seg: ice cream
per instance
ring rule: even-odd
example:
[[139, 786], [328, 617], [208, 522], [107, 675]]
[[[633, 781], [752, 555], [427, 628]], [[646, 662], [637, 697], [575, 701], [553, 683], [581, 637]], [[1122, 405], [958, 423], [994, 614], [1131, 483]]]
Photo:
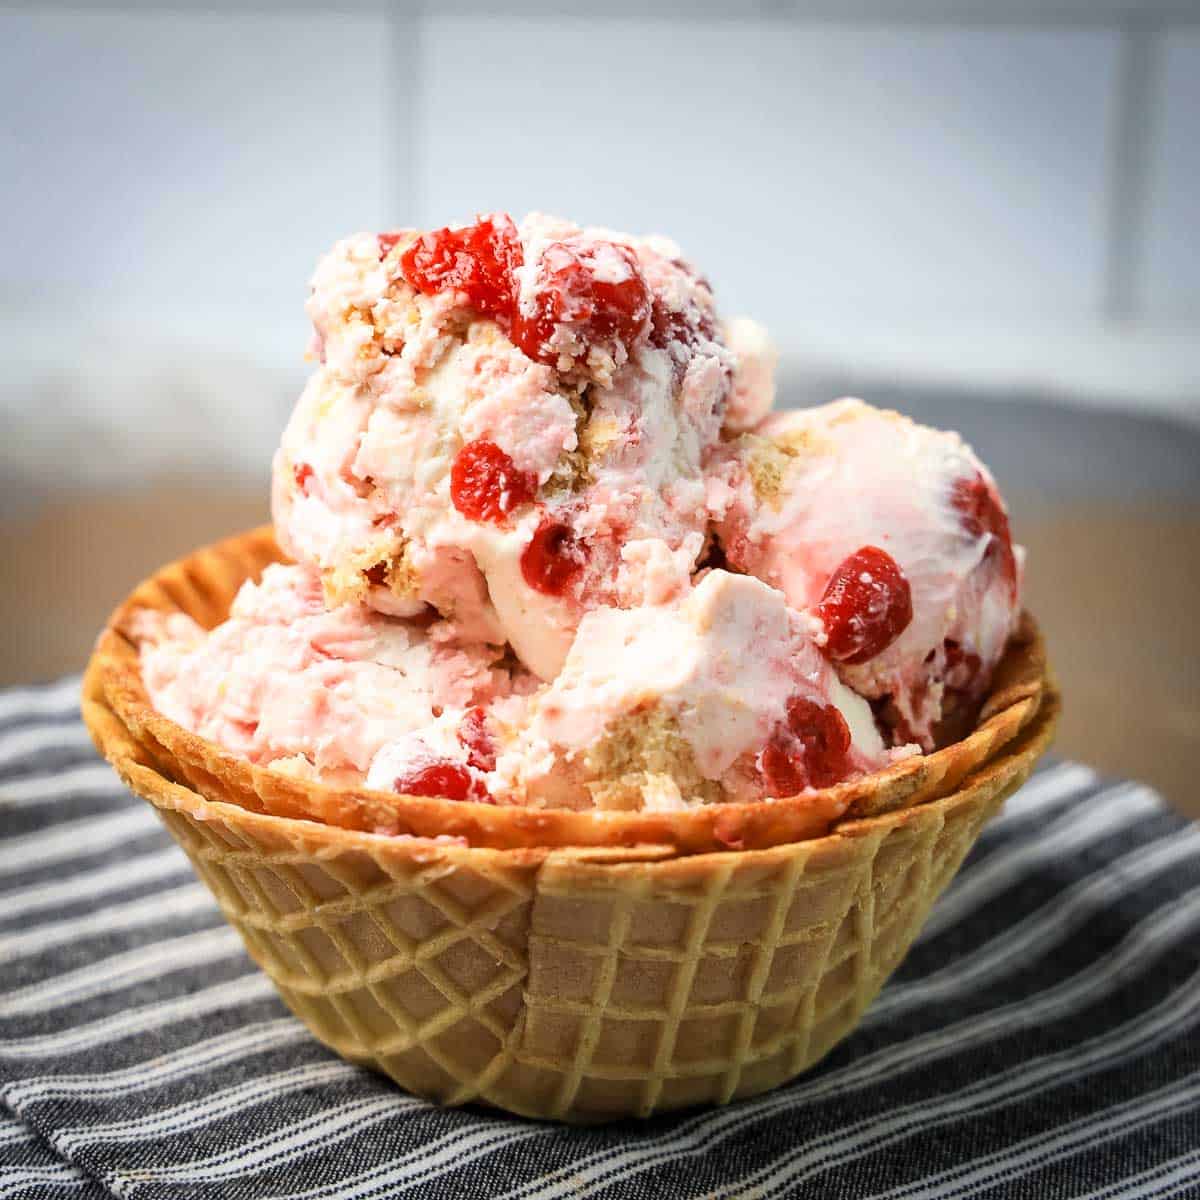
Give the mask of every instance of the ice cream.
[[708, 465], [709, 504], [727, 563], [781, 589], [791, 606], [812, 613], [822, 623], [825, 652], [852, 690], [886, 708], [881, 714], [897, 740], [914, 740], [931, 750], [948, 705], [980, 696], [1017, 620], [1022, 552], [1012, 544], [1006, 512], [991, 475], [957, 434], [936, 431], [854, 400], [844, 400], [821, 407], [772, 415], [749, 433], [720, 447]]
[[208, 634], [186, 618], [145, 615], [140, 625], [142, 676], [153, 703], [165, 716], [258, 765], [318, 782], [463, 801], [578, 809], [669, 809], [716, 802], [758, 802], [830, 786], [934, 747], [975, 710], [1017, 619], [1021, 564], [994, 481], [963, 441], [853, 400], [772, 416], [774, 350], [753, 321], [719, 322], [709, 285], [668, 240], [589, 229], [535, 214], [517, 225], [501, 214], [425, 233], [361, 234], [338, 243], [318, 266], [308, 306], [318, 364], [291, 416], [273, 464], [273, 511], [277, 540], [296, 565], [275, 567], [240, 592], [227, 621]]
[[326, 609], [318, 575], [308, 566], [269, 566], [259, 584], [245, 583], [235, 600], [228, 620], [208, 634], [189, 618], [176, 614], [164, 620], [152, 612], [142, 613], [135, 633], [141, 642], [142, 677], [159, 711], [183, 726], [260, 765], [328, 783], [361, 783], [380, 750], [417, 734], [439, 750], [441, 759], [468, 764], [468, 747], [456, 738], [458, 726], [473, 707], [532, 688], [534, 682], [523, 669], [504, 663], [499, 647], [447, 641], [439, 626], [384, 617], [355, 602]]
[[678, 808], [690, 802], [759, 799], [834, 783], [852, 773], [881, 766], [889, 759], [867, 703], [843, 686], [815, 644], [816, 622], [788, 608], [781, 593], [750, 577], [715, 569], [707, 573], [681, 604], [628, 609], [602, 608], [586, 614], [560, 675], [527, 704], [520, 727], [499, 756], [496, 793], [561, 807]]
[[316, 271], [309, 305], [322, 364], [295, 410], [275, 462], [273, 515], [282, 546], [319, 567], [330, 604], [358, 598], [384, 613], [410, 616], [429, 604], [466, 636], [509, 644], [524, 664], [545, 680], [557, 675], [583, 613], [600, 606], [632, 607], [683, 595], [706, 539], [702, 458], [719, 436], [728, 401], [734, 429], [759, 416], [770, 404], [769, 352], [763, 335], [747, 322], [736, 327], [754, 365], [733, 384], [734, 358], [720, 337], [710, 289], [670, 241], [586, 229], [535, 213], [517, 227], [505, 216], [482, 217], [473, 225], [421, 234], [360, 235], [339, 243]]
[[842, 685], [814, 644], [814, 621], [789, 609], [780, 593], [751, 578], [712, 570], [681, 604], [593, 610], [585, 616], [564, 668], [548, 686], [490, 645], [453, 641], [444, 623], [386, 617], [355, 601], [326, 609], [318, 574], [308, 566], [278, 566], [241, 588], [227, 621], [208, 634], [188, 617], [143, 613], [138, 622], [143, 678], [162, 714], [255, 763], [308, 780], [451, 798], [572, 807], [680, 807], [688, 799], [753, 799], [827, 783], [890, 761], [866, 703]]

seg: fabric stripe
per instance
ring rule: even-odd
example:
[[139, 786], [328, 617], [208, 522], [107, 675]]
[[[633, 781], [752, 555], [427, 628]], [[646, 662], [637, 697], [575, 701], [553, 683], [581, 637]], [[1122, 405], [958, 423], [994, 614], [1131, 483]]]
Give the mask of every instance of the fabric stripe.
[[0, 876], [11, 875], [37, 867], [61, 864], [76, 858], [101, 852], [124, 844], [133, 837], [162, 830], [151, 806], [140, 804], [118, 814], [103, 814], [53, 826], [41, 832], [7, 839], [0, 851]]
[[0, 693], [0, 721], [63, 715], [78, 713], [80, 703], [81, 675], [70, 675], [51, 684], [36, 687], [8, 689]]
[[223, 926], [156, 942], [103, 959], [72, 971], [67, 971], [0, 996], [0, 1019], [28, 1014], [49, 1012], [58, 1007], [73, 1004], [173, 972], [193, 970], [245, 952], [241, 940], [232, 928]]
[[[1062, 1078], [1074, 1081], [1142, 1055], [1167, 1036], [1194, 1028], [1200, 1005], [1200, 971], [1164, 1001], [1116, 1030], [1073, 1046], [1066, 1051], [1024, 1063], [943, 1097], [905, 1107], [883, 1121], [875, 1118], [813, 1142], [780, 1158], [767, 1170], [740, 1178], [732, 1186], [733, 1191], [759, 1189], [769, 1195], [774, 1188], [812, 1178], [847, 1160], [898, 1143], [921, 1131], [925, 1133], [943, 1124], [1003, 1108]], [[1193, 1077], [1187, 1095], [1194, 1096], [1200, 1086]], [[1111, 1109], [1096, 1120], [1108, 1121], [1115, 1110]], [[581, 1198], [592, 1193], [581, 1189], [576, 1194]]]
[[84, 764], [43, 775], [31, 775], [15, 781], [0, 782], [0, 807], [24, 808], [57, 803], [70, 796], [78, 794], [93, 794], [103, 798], [129, 799], [124, 785], [106, 763], [89, 762]]
[[1172, 1114], [1193, 1108], [1200, 1100], [1200, 1073], [1193, 1073], [1183, 1079], [1125, 1103], [1113, 1106], [1100, 1113], [1058, 1127], [1040, 1136], [985, 1156], [970, 1164], [952, 1169], [914, 1185], [880, 1193], [871, 1200], [917, 1200], [946, 1195], [946, 1187], [982, 1189], [1021, 1175], [1034, 1167], [1106, 1141], [1110, 1141], [1164, 1119]]
[[0, 1109], [0, 1197], [11, 1197], [15, 1200], [33, 1200], [37, 1197], [71, 1196], [75, 1200], [101, 1199], [108, 1195], [94, 1180], [76, 1166], [60, 1159], [51, 1147], [34, 1131], [6, 1110]]
[[922, 931], [922, 938], [927, 940], [937, 936], [961, 918], [963, 912], [978, 908], [1002, 892], [1018, 877], [1035, 869], [1039, 862], [1051, 861], [1079, 850], [1157, 810], [1159, 802], [1155, 794], [1146, 788], [1122, 785], [1092, 797], [1085, 810], [1077, 806], [1041, 832], [1034, 845], [1030, 846], [1023, 841], [998, 851], [965, 876], [939, 901]]
[[104, 1097], [112, 1099], [156, 1088], [164, 1088], [201, 1073], [216, 1073], [256, 1055], [312, 1040], [306, 1028], [295, 1018], [287, 1017], [264, 1022], [252, 1023], [231, 1032], [213, 1036], [169, 1053], [114, 1071], [86, 1074], [71, 1074], [31, 1079], [10, 1085], [4, 1091], [4, 1101], [20, 1109], [28, 1105], [54, 1100]]
[[1156, 1197], [1178, 1196], [1182, 1185], [1200, 1180], [1200, 1147], [1096, 1190], [1077, 1196], [1073, 1200], [1151, 1200]]
[[965, 981], [978, 986], [997, 976], [1008, 963], [1031, 958], [1047, 950], [1098, 911], [1140, 885], [1142, 879], [1194, 858], [1200, 851], [1200, 826], [1179, 832], [1124, 855], [1104, 869], [1063, 890], [1058, 901], [1028, 918], [1009, 927], [974, 953], [962, 956], [910, 986], [893, 988], [881, 995], [864, 1019], [872, 1024], [882, 1022], [905, 1010], [937, 1002], [940, 997], [960, 991]]
[[33, 1200], [37, 1197], [70, 1196], [75, 1200], [87, 1189], [93, 1186], [92, 1181], [79, 1169], [67, 1163], [11, 1167], [0, 1167], [0, 1200]]
[[214, 1091], [201, 1100], [159, 1109], [149, 1116], [120, 1122], [66, 1128], [56, 1136], [56, 1148], [67, 1155], [81, 1145], [168, 1137], [218, 1121], [274, 1098], [280, 1098], [295, 1090], [353, 1079], [359, 1075], [361, 1069], [339, 1060], [303, 1064], [298, 1067], [270, 1074]]
[[181, 850], [173, 844], [166, 849], [138, 856], [89, 871], [82, 871], [56, 883], [43, 883], [1, 894], [0, 925], [44, 910], [71, 906], [118, 891], [128, 890], [149, 882], [179, 877], [191, 871], [190, 864]]
[[426, 1107], [425, 1102], [390, 1091], [387, 1095], [361, 1098], [319, 1114], [316, 1119], [291, 1126], [282, 1136], [276, 1132], [201, 1160], [194, 1160], [152, 1170], [141, 1170], [135, 1175], [117, 1174], [122, 1194], [131, 1197], [151, 1181], [190, 1182], [212, 1182], [223, 1179], [239, 1178], [254, 1171], [276, 1170], [299, 1158], [310, 1156], [315, 1147], [327, 1148], [345, 1137], [360, 1133], [366, 1128], [396, 1114], [401, 1110]]
[[29, 1038], [0, 1040], [0, 1059], [35, 1059], [70, 1055], [125, 1037], [136, 1036], [179, 1020], [191, 1019], [275, 994], [270, 979], [257, 971], [184, 996], [120, 1012], [79, 1026]]
[[392, 1160], [373, 1170], [338, 1182], [295, 1193], [288, 1200], [360, 1200], [379, 1195], [395, 1196], [416, 1188], [422, 1188], [451, 1171], [492, 1152], [513, 1147], [547, 1135], [543, 1128], [497, 1120], [466, 1133], [457, 1131], [435, 1142], [425, 1144], [411, 1154]]
[[202, 914], [216, 918], [218, 910], [210, 892], [199, 883], [188, 883], [170, 891], [159, 892], [97, 912], [37, 925], [21, 933], [0, 936], [0, 957], [12, 961], [22, 957], [40, 955], [56, 947], [71, 944], [90, 937], [106, 936]]
[[0, 735], [0, 767], [11, 768], [22, 760], [52, 752], [74, 752], [77, 758], [82, 751], [94, 752], [89, 734], [81, 723], [65, 723], [17, 729]]
[[6, 1147], [14, 1144], [34, 1141], [36, 1136], [25, 1124], [10, 1113], [0, 1110], [0, 1147]]

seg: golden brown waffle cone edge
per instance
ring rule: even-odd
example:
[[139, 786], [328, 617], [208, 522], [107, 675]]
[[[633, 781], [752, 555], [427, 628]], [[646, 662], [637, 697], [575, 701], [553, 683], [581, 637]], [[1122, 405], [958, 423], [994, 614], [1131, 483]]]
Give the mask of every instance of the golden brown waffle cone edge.
[[775, 801], [705, 805], [677, 812], [580, 812], [461, 802], [378, 793], [362, 788], [331, 788], [295, 779], [253, 764], [180, 727], [154, 710], [142, 684], [136, 647], [126, 634], [133, 613], [142, 608], [183, 611], [208, 628], [223, 620], [240, 584], [281, 557], [269, 527], [262, 527], [204, 549], [166, 567], [142, 583], [113, 614], [98, 641], [92, 661], [106, 699], [151, 760], [168, 775], [213, 800], [232, 800], [248, 809], [358, 829], [427, 836], [447, 835], [467, 838], [471, 845], [499, 847], [665, 845], [682, 854], [737, 848], [763, 848], [823, 835], [846, 817], [878, 815], [948, 794], [972, 771], [993, 756], [1035, 717], [1047, 680], [1045, 650], [1035, 623], [1027, 613], [998, 670], [976, 726], [966, 737], [934, 753], [914, 756], [882, 771], [829, 788]]
[[[84, 717], [97, 744], [129, 786], [154, 805], [289, 1006], [337, 1053], [382, 1070], [410, 1091], [447, 1103], [479, 1101], [529, 1116], [585, 1122], [727, 1100], [775, 1087], [815, 1062], [846, 1035], [902, 956], [988, 818], [1027, 776], [1052, 736], [1059, 703], [1039, 652], [1040, 680], [1031, 712], [991, 756], [976, 762], [952, 794], [860, 819], [843, 819], [829, 835], [751, 849], [678, 856], [679, 840], [643, 839], [642, 844], [473, 846], [373, 833], [254, 810], [213, 771], [204, 796], [188, 785], [197, 763], [173, 764], [169, 749], [137, 727], [141, 709], [112, 703], [127, 681], [103, 641], [120, 637], [109, 629], [84, 676]], [[208, 625], [221, 619], [240, 580], [275, 555], [269, 536], [261, 531], [208, 551], [218, 562], [198, 572]], [[157, 576], [130, 599], [181, 604], [196, 556]]]

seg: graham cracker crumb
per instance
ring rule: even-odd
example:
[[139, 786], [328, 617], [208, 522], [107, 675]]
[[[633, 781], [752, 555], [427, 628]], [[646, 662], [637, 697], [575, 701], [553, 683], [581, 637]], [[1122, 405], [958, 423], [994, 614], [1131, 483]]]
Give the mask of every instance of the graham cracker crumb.
[[754, 435], [744, 435], [742, 440], [747, 468], [757, 499], [761, 503], [777, 507], [784, 482], [792, 460], [796, 455], [796, 451], [786, 444]]
[[660, 802], [664, 791], [678, 793], [682, 803], [714, 803], [725, 798], [722, 785], [701, 775], [690, 746], [680, 733], [677, 719], [658, 704], [626, 715], [611, 723], [603, 737], [587, 751], [583, 761], [589, 781], [586, 785], [598, 808], [627, 810], [640, 809], [650, 795]]
[[322, 573], [322, 585], [326, 606], [331, 608], [350, 601], [362, 602], [371, 584], [381, 584], [398, 597], [405, 599], [416, 599], [420, 580], [411, 563], [407, 541], [395, 534], [385, 541], [381, 541], [360, 550], [339, 566], [325, 569]]

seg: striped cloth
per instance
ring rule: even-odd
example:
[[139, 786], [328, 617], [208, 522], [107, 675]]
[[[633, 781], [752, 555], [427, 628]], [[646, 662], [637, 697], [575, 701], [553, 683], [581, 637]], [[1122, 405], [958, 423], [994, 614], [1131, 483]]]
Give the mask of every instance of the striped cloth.
[[591, 1129], [566, 1129], [473, 1110], [441, 1111], [330, 1055], [286, 1012], [148, 807], [125, 792], [91, 749], [76, 710], [77, 679], [0, 696], [0, 1197], [249, 1198], [287, 1196], [324, 1200], [394, 1196], [549, 1198], [826, 1196], [835, 1197], [1200, 1197], [1200, 836], [1142, 785], [1104, 781], [1083, 766], [1062, 761], [1045, 765], [987, 832], [899, 972], [851, 1039], [796, 1084], [729, 1108]]

